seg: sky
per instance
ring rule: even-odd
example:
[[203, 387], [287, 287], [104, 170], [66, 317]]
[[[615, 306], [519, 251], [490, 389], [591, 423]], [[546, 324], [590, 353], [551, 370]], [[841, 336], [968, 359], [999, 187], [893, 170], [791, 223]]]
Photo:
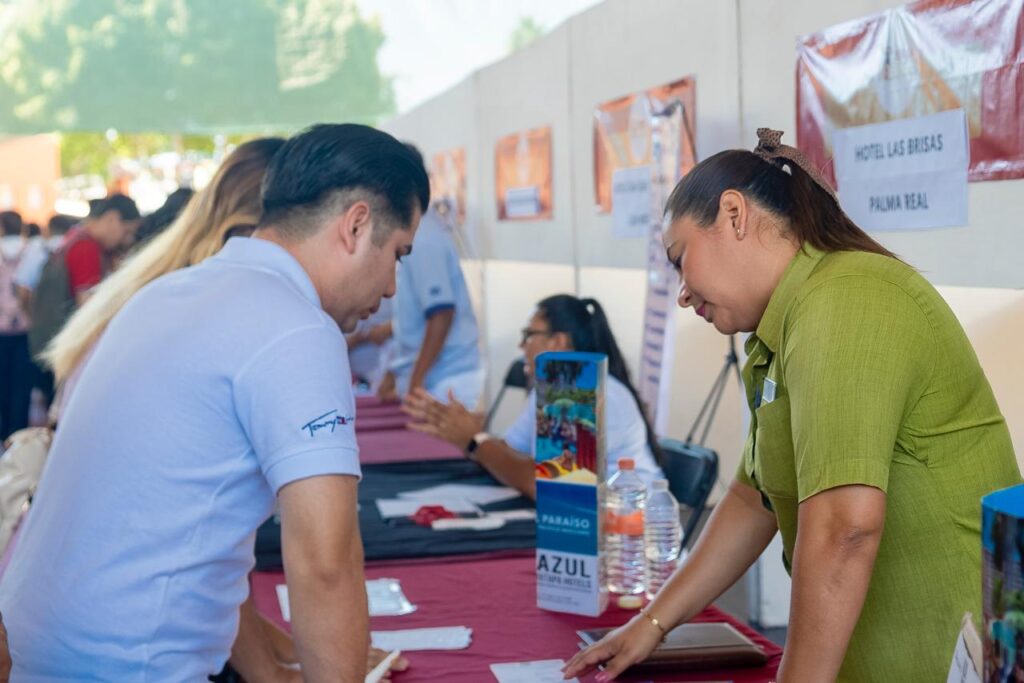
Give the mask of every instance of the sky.
[[382, 73], [393, 77], [398, 111], [402, 113], [455, 85], [474, 71], [507, 56], [510, 36], [522, 17], [530, 17], [547, 31], [556, 27], [572, 16], [598, 4], [601, 0], [356, 0], [362, 14], [379, 18], [386, 40], [378, 58]]

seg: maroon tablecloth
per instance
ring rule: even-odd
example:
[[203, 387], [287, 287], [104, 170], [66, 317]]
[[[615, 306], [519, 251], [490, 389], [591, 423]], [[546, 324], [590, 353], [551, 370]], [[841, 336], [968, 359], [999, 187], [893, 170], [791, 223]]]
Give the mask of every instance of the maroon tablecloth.
[[[614, 607], [597, 619], [542, 611], [535, 606], [535, 579], [532, 556], [407, 564], [377, 565], [367, 570], [367, 578], [394, 578], [400, 580], [405, 594], [418, 609], [414, 613], [399, 617], [384, 617], [371, 619], [371, 629], [384, 630], [445, 626], [467, 626], [473, 629], [472, 645], [463, 651], [409, 652], [410, 670], [393, 676], [395, 683], [444, 682], [449, 683], [484, 683], [495, 680], [488, 667], [492, 663], [549, 659], [568, 659], [578, 650], [576, 630], [621, 625], [633, 614]], [[774, 678], [781, 656], [780, 648], [713, 606], [697, 617], [699, 621], [727, 621], [760, 645], [771, 658], [768, 666], [760, 668], [668, 674], [656, 677], [619, 677], [623, 681], [732, 681], [736, 683], [766, 683]], [[253, 595], [258, 609], [284, 627], [274, 587], [285, 580], [282, 573], [254, 573], [252, 580]], [[588, 676], [582, 681], [589, 683], [594, 676]]]
[[372, 464], [417, 461], [427, 461], [462, 457], [461, 451], [450, 444], [430, 436], [409, 430], [390, 430], [362, 432], [357, 429], [356, 435], [360, 450], [360, 460], [362, 464]]
[[373, 396], [356, 396], [356, 409], [358, 415], [369, 414], [392, 414], [401, 413], [401, 403], [396, 401], [388, 402], [383, 402]]
[[357, 417], [355, 425], [357, 434], [366, 432], [404, 430], [412, 418], [404, 413], [393, 414], [382, 412], [375, 414], [368, 414], [360, 412]]

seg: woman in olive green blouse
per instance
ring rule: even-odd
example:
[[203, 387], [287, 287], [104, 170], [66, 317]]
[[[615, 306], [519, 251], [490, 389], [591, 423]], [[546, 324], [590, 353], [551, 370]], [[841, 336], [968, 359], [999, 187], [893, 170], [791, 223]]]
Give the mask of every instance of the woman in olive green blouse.
[[788, 639], [777, 680], [783, 683], [945, 681], [963, 613], [980, 611], [980, 499], [985, 493], [1021, 482], [1008, 430], [968, 339], [946, 303], [922, 276], [864, 233], [842, 212], [832, 191], [796, 149], [780, 144], [781, 133], [760, 129], [756, 151], [728, 150], [699, 163], [677, 186], [666, 206], [671, 224], [664, 237], [668, 256], [681, 275], [680, 306], [692, 308], [722, 333], [751, 332], [744, 381], [753, 419], [739, 470], [686, 563], [640, 615], [568, 662], [567, 678], [606, 662], [597, 680], [606, 681], [649, 654], [668, 629], [693, 617], [745, 573], [778, 531], [782, 534], [785, 564], [793, 579]]

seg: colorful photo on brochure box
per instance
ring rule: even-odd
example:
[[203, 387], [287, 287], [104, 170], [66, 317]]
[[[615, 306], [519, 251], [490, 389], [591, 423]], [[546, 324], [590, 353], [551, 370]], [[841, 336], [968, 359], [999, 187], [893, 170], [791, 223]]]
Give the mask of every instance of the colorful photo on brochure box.
[[598, 394], [596, 365], [579, 360], [553, 359], [542, 362], [538, 359], [538, 378], [543, 377], [543, 396], [537, 411], [537, 434], [535, 458], [537, 479], [592, 485], [598, 484], [596, 422]]

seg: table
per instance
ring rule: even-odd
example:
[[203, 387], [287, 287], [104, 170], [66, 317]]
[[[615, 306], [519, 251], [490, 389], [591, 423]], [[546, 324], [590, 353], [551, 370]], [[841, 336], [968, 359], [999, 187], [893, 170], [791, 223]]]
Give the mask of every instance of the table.
[[373, 431], [361, 431], [357, 423], [356, 437], [360, 450], [360, 463], [364, 465], [414, 461], [419, 462], [450, 459], [464, 457], [459, 449], [448, 443], [428, 435], [406, 429], [397, 429]]
[[[495, 680], [488, 667], [491, 663], [548, 659], [567, 659], [578, 650], [576, 630], [620, 625], [630, 618], [633, 613], [611, 607], [601, 617], [593, 618], [542, 611], [535, 606], [534, 558], [523, 557], [424, 562], [412, 564], [379, 564], [367, 569], [367, 579], [392, 578], [400, 580], [404, 593], [418, 609], [414, 613], [399, 617], [380, 617], [371, 619], [371, 629], [381, 630], [464, 625], [473, 629], [473, 642], [465, 651], [409, 652], [410, 670], [393, 676], [394, 683], [484, 683]], [[773, 680], [781, 659], [781, 649], [718, 609], [711, 607], [700, 615], [695, 621], [727, 621], [763, 648], [770, 658], [767, 667], [665, 674], [654, 677], [619, 677], [619, 681], [732, 681], [736, 683], [766, 683]], [[274, 586], [285, 581], [282, 573], [253, 573], [252, 589], [256, 607], [284, 628]], [[593, 675], [580, 679], [584, 683], [592, 683]]]
[[411, 418], [403, 413], [399, 403], [383, 403], [374, 397], [356, 397], [356, 435], [360, 450], [360, 464], [374, 464], [415, 461], [419, 462], [463, 457], [461, 451], [448, 443], [428, 435], [411, 430], [406, 427]]
[[[485, 530], [456, 530], [436, 531], [405, 518], [382, 519], [375, 503], [377, 499], [397, 498], [400, 492], [419, 490], [443, 484], [465, 484], [483, 486], [501, 486], [495, 479], [476, 463], [461, 458], [427, 463], [397, 463], [370, 465], [363, 467], [363, 479], [359, 487], [360, 525], [366, 562], [385, 560], [502, 552], [513, 550], [532, 551], [536, 545], [536, 520], [507, 521], [501, 528]], [[523, 495], [517, 498], [480, 506], [484, 512], [525, 509], [534, 510], [534, 503]]]

